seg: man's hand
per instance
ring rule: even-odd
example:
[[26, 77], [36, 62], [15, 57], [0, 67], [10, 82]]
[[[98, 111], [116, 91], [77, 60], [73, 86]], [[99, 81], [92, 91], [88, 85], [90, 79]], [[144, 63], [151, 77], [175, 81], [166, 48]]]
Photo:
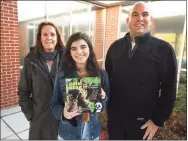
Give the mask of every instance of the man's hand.
[[99, 140], [109, 140], [109, 136], [107, 131], [101, 131], [99, 138]]
[[158, 129], [158, 126], [155, 125], [152, 121], [153, 120], [148, 120], [145, 124], [141, 126], [141, 129], [145, 129], [147, 127], [146, 131], [143, 137], [143, 139], [146, 139], [147, 136], [147, 140], [152, 140], [153, 137]]

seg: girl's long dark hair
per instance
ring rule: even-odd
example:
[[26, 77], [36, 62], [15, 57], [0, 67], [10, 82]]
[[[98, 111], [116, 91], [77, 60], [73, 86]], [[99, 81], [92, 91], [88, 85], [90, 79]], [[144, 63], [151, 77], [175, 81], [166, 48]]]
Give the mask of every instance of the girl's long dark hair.
[[87, 34], [81, 32], [77, 32], [77, 33], [72, 34], [69, 38], [66, 45], [65, 54], [64, 56], [62, 68], [65, 74], [69, 74], [69, 73], [74, 71], [77, 70], [76, 64], [71, 55], [71, 46], [73, 42], [80, 40], [84, 40], [87, 44], [89, 48], [90, 53], [87, 61], [86, 68], [87, 72], [89, 72], [89, 75], [92, 76], [100, 76], [100, 68], [97, 62], [96, 56], [93, 49], [93, 46], [89, 37]]

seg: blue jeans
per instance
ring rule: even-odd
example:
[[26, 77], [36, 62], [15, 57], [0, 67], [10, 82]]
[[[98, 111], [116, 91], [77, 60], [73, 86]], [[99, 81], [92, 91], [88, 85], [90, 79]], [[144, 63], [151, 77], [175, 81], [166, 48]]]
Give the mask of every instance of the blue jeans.
[[[82, 137], [82, 140], [90, 140], [93, 138], [89, 136], [91, 135], [89, 133], [91, 132], [88, 130], [92, 128], [89, 128], [89, 123], [87, 122], [85, 123], [83, 123], [82, 128], [83, 130], [82, 135], [81, 139]], [[99, 140], [99, 137], [98, 137], [93, 140]]]

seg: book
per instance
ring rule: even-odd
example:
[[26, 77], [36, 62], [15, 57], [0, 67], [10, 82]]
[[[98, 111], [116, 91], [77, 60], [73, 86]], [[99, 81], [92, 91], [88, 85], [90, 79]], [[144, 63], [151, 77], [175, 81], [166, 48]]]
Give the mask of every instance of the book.
[[65, 100], [67, 103], [67, 111], [70, 112], [74, 110], [75, 108], [79, 110], [77, 111], [81, 113], [84, 112], [90, 112], [88, 111], [95, 112], [102, 112], [104, 108], [102, 103], [101, 94], [101, 78], [99, 77], [86, 77], [84, 78], [67, 78], [66, 81], [66, 96]]

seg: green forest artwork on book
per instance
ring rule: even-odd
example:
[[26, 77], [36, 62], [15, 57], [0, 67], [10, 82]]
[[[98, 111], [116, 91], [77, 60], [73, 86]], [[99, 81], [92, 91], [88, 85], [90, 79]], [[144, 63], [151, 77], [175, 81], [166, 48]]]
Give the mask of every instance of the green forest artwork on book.
[[86, 77], [84, 78], [67, 78], [66, 81], [66, 93], [67, 111], [70, 112], [77, 107], [78, 111], [79, 112], [90, 112], [88, 111], [95, 112], [102, 112], [104, 108], [101, 98], [101, 78], [99, 77]]

